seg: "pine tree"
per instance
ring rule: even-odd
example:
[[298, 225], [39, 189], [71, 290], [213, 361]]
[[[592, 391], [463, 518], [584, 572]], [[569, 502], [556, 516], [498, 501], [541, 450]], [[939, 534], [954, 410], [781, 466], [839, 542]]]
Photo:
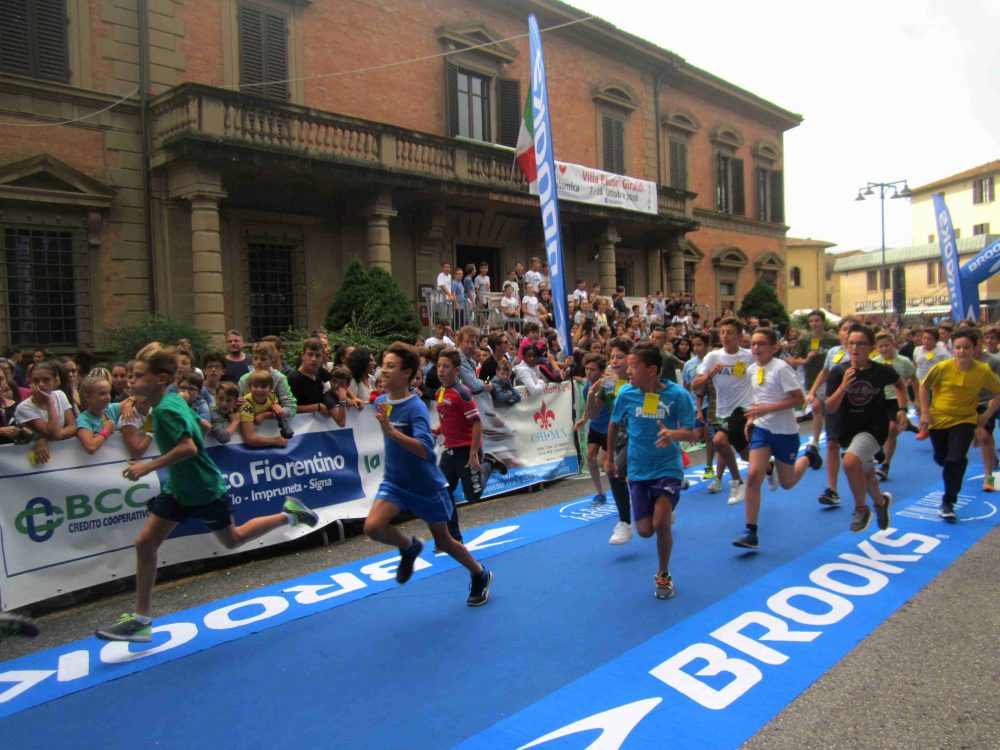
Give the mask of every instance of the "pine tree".
[[[340, 338], [338, 333], [347, 329], [352, 338], [362, 338], [367, 345], [371, 346], [377, 343], [385, 345], [395, 340], [413, 342], [419, 331], [420, 325], [412, 303], [387, 271], [379, 267], [366, 270], [360, 259], [354, 258], [346, 269], [341, 287], [335, 295], [328, 308], [325, 324], [330, 333], [331, 342]], [[352, 343], [360, 345], [359, 340]]]
[[761, 278], [746, 295], [738, 312], [739, 317], [753, 317], [769, 319], [774, 325], [782, 327], [788, 326], [789, 318], [787, 311], [778, 298], [774, 286]]
[[355, 257], [349, 264], [344, 274], [341, 285], [329, 304], [325, 321], [326, 328], [331, 331], [339, 330], [350, 323], [354, 314], [363, 308], [367, 296], [366, 289], [368, 281], [368, 273], [359, 257]]

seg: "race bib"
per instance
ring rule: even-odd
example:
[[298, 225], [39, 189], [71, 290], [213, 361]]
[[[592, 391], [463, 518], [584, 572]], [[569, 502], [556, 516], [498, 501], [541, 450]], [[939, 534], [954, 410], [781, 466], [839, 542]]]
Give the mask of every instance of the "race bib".
[[386, 402], [385, 407], [385, 415], [388, 419], [391, 415], [391, 412], [394, 406], [390, 403]]
[[820, 339], [812, 338], [810, 344], [810, 348], [814, 351], [818, 351], [820, 346]]
[[926, 352], [925, 357], [928, 361], [932, 360], [934, 356], [934, 352]]
[[740, 378], [744, 376], [746, 372], [746, 367], [745, 363], [741, 359], [734, 364], [733, 370], [733, 377]]
[[762, 385], [765, 381], [765, 373], [764, 369], [758, 369], [756, 377], [756, 381], [758, 385]]
[[437, 403], [439, 404], [443, 403], [445, 392], [445, 388], [441, 387], [438, 391], [437, 398]]
[[644, 414], [655, 415], [659, 408], [659, 393], [645, 393], [644, 397], [642, 410]]
[[845, 353], [844, 350], [839, 350], [832, 358], [833, 363], [839, 363], [843, 358]]
[[617, 396], [622, 387], [628, 384], [628, 381], [619, 379], [620, 380], [616, 380], [614, 392], [614, 395]]

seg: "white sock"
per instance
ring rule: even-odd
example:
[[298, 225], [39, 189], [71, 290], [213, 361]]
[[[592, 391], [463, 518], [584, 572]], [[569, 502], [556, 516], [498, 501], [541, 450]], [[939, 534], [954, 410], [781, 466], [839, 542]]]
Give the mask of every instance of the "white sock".
[[137, 614], [133, 613], [132, 617], [141, 624], [146, 625], [151, 623], [152, 619], [151, 617]]

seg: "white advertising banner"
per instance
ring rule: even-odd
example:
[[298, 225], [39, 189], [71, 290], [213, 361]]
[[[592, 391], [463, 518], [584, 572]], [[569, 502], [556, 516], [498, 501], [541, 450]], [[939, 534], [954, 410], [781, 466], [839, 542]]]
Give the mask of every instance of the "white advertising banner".
[[[95, 455], [87, 455], [76, 439], [50, 443], [52, 459], [44, 466], [33, 466], [28, 457], [30, 446], [0, 446], [0, 609], [6, 610], [133, 574], [135, 567], [133, 543], [147, 516], [147, 502], [159, 493], [166, 473], [151, 473], [132, 483], [121, 476], [129, 459], [119, 433], [115, 433]], [[285, 449], [250, 449], [236, 436], [228, 446], [206, 439], [207, 451], [228, 480], [234, 523], [280, 511], [286, 495], [294, 495], [318, 512], [322, 526], [340, 519], [366, 517], [381, 478], [384, 459], [383, 437], [370, 406], [350, 413], [346, 428], [314, 415], [297, 415], [292, 423], [296, 433]], [[510, 466], [507, 476], [492, 475], [483, 494], [494, 495], [577, 472], [579, 464], [572, 435], [572, 385], [551, 385], [545, 393], [509, 408], [494, 409], [488, 399], [481, 401], [487, 448]], [[225, 549], [199, 520], [190, 520], [178, 526], [158, 552], [160, 566], [238, 552]], [[250, 543], [249, 547], [271, 546], [312, 532], [312, 528], [286, 526]], [[153, 445], [146, 458], [157, 455]], [[260, 429], [277, 430], [273, 424]]]
[[[580, 165], [555, 161], [557, 194], [560, 201], [565, 200], [629, 210], [656, 215], [658, 210], [656, 183], [635, 178], [585, 167]], [[531, 194], [538, 195], [537, 182], [530, 185]]]

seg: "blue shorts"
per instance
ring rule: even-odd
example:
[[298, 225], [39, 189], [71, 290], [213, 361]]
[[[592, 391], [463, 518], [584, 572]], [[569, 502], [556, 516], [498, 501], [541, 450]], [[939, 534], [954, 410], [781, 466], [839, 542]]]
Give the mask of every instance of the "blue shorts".
[[799, 445], [799, 434], [779, 434], [754, 425], [751, 434], [750, 449], [769, 448], [775, 460], [787, 464], [794, 464], [798, 455]]
[[672, 507], [676, 507], [680, 498], [682, 480], [671, 477], [665, 477], [656, 479], [642, 480], [629, 480], [629, 489], [633, 520], [638, 521], [652, 516], [655, 503], [658, 498], [666, 496], [671, 503]]
[[181, 504], [173, 495], [161, 493], [149, 501], [148, 510], [152, 514], [170, 521], [182, 523], [189, 517], [194, 517], [204, 522], [212, 532], [220, 531], [232, 525], [232, 520], [229, 503], [229, 495], [224, 495], [206, 504], [195, 506]]
[[409, 512], [416, 517], [428, 523], [432, 523], [450, 520], [454, 512], [454, 506], [446, 486], [438, 488], [432, 495], [418, 495], [391, 483], [382, 481], [374, 498], [387, 501]]

